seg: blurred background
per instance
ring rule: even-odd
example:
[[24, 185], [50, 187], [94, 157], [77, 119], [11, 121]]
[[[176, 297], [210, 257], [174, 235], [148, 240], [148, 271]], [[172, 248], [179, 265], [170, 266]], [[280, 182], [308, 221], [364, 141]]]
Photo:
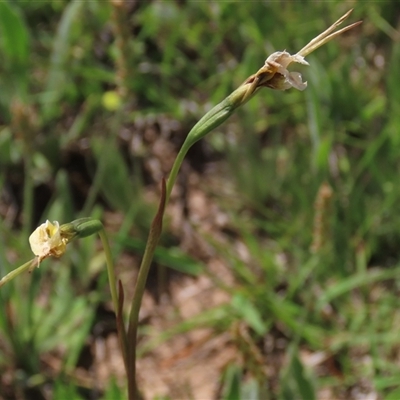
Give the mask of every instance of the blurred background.
[[[125, 289], [127, 312], [150, 224], [160, 195], [160, 180], [169, 173], [173, 160], [192, 125], [262, 66], [268, 55], [279, 49], [295, 53], [352, 7], [349, 23], [362, 19], [364, 23], [308, 56], [309, 67], [295, 65], [309, 85], [305, 92], [262, 90], [223, 125], [193, 146], [182, 168], [168, 207], [162, 239], [156, 253], [140, 317], [138, 379], [145, 399], [400, 399], [400, 244], [400, 10], [398, 2], [326, 1], [277, 2], [72, 0], [1, 1], [0, 13], [0, 277], [33, 257], [27, 237], [45, 219], [65, 223], [84, 216], [102, 219], [109, 236], [119, 278]], [[0, 399], [125, 399], [125, 377], [117, 341], [103, 250], [96, 236], [72, 243], [63, 258], [46, 260], [33, 273], [21, 276], [0, 289]]]

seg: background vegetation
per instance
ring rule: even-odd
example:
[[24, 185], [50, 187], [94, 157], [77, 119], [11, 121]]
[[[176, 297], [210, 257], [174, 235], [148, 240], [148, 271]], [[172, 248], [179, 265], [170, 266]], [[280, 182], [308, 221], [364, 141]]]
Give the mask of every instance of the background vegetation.
[[[262, 65], [268, 54], [285, 49], [294, 53], [353, 6], [352, 22], [363, 18], [363, 25], [312, 54], [302, 72], [309, 84], [305, 92], [263, 90], [224, 125], [196, 145], [189, 155], [170, 205], [165, 230], [149, 283], [148, 307], [145, 303], [139, 354], [149, 359], [176, 337], [207, 328], [209, 342], [227, 332], [230, 336], [215, 352], [222, 354], [233, 347], [234, 356], [219, 369], [211, 384], [212, 397], [228, 399], [400, 398], [399, 276], [400, 270], [400, 15], [398, 2], [322, 1], [283, 2], [113, 1], [4, 1], [0, 1], [0, 277], [32, 257], [27, 238], [34, 228], [46, 219], [68, 222], [82, 216], [103, 219], [110, 235], [118, 271], [125, 287], [131, 288], [159, 195], [159, 180], [168, 172], [179, 146], [194, 123]], [[115, 334], [102, 249], [94, 237], [75, 243], [61, 260], [47, 260], [33, 272], [0, 289], [0, 392], [2, 399], [124, 398], [124, 381], [118, 366], [98, 379], [116, 356], [99, 358], [99, 346]], [[225, 296], [226, 301], [214, 303], [206, 292], [208, 307], [185, 318], [176, 318], [177, 300], [174, 296], [174, 284], [198, 288], [206, 278]], [[177, 376], [171, 385], [156, 394], [165, 398], [200, 398], [199, 392]], [[157, 364], [141, 376], [145, 398], [154, 398], [145, 383], [162, 373], [162, 364]], [[164, 315], [163, 330], [154, 325]]]

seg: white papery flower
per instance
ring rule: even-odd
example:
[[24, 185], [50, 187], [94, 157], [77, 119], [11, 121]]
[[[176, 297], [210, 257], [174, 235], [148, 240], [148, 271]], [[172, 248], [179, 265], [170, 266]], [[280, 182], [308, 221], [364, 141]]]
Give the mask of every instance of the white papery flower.
[[46, 258], [50, 256], [59, 257], [64, 254], [68, 240], [64, 237], [62, 237], [59, 223], [55, 220], [52, 224], [49, 220], [42, 224], [30, 235], [29, 240], [30, 245], [33, 253], [39, 258], [39, 262]]
[[274, 77], [267, 82], [267, 86], [276, 89], [281, 90], [285, 90], [293, 87], [299, 90], [304, 90], [307, 86], [307, 82], [302, 82], [302, 77], [300, 73], [295, 71], [290, 72], [287, 68], [292, 62], [299, 63], [305, 65], [310, 65], [304, 58], [304, 57], [298, 54], [292, 55], [285, 51], [279, 51], [270, 55], [265, 61], [265, 65], [271, 67], [276, 70]]
[[304, 57], [336, 37], [360, 24], [363, 21], [358, 21], [335, 32], [336, 28], [349, 16], [352, 10], [350, 10], [331, 26], [319, 35], [313, 39], [297, 53], [292, 55], [285, 50], [276, 52], [272, 54], [267, 58], [263, 67], [261, 67], [257, 73], [249, 77], [244, 83], [249, 86], [242, 99], [246, 100], [259, 88], [263, 86], [279, 90], [285, 90], [293, 87], [299, 90], [304, 90], [307, 86], [307, 82], [303, 82], [301, 74], [299, 72], [287, 70], [289, 66], [292, 62], [305, 65], [309, 65]]

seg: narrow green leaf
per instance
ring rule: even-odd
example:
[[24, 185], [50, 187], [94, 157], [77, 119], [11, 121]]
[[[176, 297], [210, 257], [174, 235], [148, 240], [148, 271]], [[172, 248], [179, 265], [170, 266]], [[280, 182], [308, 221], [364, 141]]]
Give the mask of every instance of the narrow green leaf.
[[224, 400], [240, 400], [241, 398], [240, 394], [241, 380], [241, 369], [236, 365], [229, 365], [226, 371], [224, 381], [223, 397], [221, 398]]
[[79, 0], [74, 0], [66, 6], [60, 22], [58, 26], [57, 33], [53, 43], [53, 50], [51, 58], [51, 63], [46, 86], [46, 96], [44, 97], [43, 114], [47, 117], [52, 114], [57, 106], [57, 101], [61, 96], [63, 94], [66, 82], [67, 72], [66, 64], [69, 58], [69, 53], [71, 42], [71, 38], [74, 24], [80, 21], [79, 16], [86, 2]]
[[116, 143], [110, 139], [108, 141], [100, 139], [92, 141], [92, 148], [98, 161], [98, 166], [96, 180], [96, 184], [112, 207], [121, 211], [127, 212], [135, 198], [135, 194], [130, 183], [131, 180], [130, 173], [121, 153], [118, 149]]
[[11, 62], [20, 66], [26, 66], [28, 59], [28, 33], [27, 28], [23, 19], [19, 12], [6, 1], [0, 1], [0, 20], [1, 38], [5, 55], [9, 57]]
[[54, 399], [65, 399], [82, 400], [82, 397], [79, 395], [76, 387], [69, 383], [66, 383], [62, 377], [58, 377], [60, 378], [57, 378], [54, 384], [53, 390], [53, 394], [52, 394]]
[[[160, 246], [155, 250], [154, 259], [158, 264], [164, 265], [170, 268], [183, 273], [196, 276], [203, 272], [204, 268], [203, 264], [200, 263], [189, 256], [177, 247], [168, 248]], [[143, 254], [145, 247], [145, 241], [137, 238], [128, 237], [130, 238], [117, 238], [117, 241], [123, 245], [127, 249], [139, 252], [141, 254]]]
[[246, 381], [242, 382], [241, 383], [241, 395], [240, 399], [247, 400], [258, 400], [263, 397], [261, 396], [259, 384], [256, 379], [252, 378], [250, 379], [246, 379]]
[[266, 334], [267, 327], [262, 318], [257, 308], [245, 297], [241, 294], [236, 294], [233, 298], [231, 303], [236, 312], [245, 320], [252, 329], [260, 335]]
[[393, 269], [391, 270], [370, 270], [365, 275], [364, 273], [355, 275], [336, 283], [327, 289], [321, 297], [318, 302], [318, 306], [321, 307], [335, 298], [340, 296], [356, 288], [364, 286], [371, 283], [378, 282], [384, 280], [391, 279], [398, 276], [398, 269]]
[[296, 383], [298, 389], [298, 393], [302, 400], [316, 400], [315, 392], [312, 384], [306, 375], [302, 364], [299, 359], [297, 354], [293, 355], [291, 370], [292, 368], [293, 377]]
[[280, 400], [292, 400], [296, 399], [296, 396], [294, 391], [290, 384], [290, 381], [287, 379], [285, 379], [281, 381], [281, 387]]
[[111, 377], [110, 381], [106, 390], [103, 397], [104, 400], [108, 399], [119, 400], [125, 400], [126, 398], [126, 393], [122, 390], [119, 387], [116, 381], [115, 377]]

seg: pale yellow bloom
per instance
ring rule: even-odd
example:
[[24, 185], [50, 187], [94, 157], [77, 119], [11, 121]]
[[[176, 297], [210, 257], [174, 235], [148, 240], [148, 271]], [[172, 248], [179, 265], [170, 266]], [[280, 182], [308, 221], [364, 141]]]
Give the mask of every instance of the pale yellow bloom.
[[62, 236], [59, 223], [55, 220], [52, 224], [48, 219], [46, 222], [41, 225], [30, 235], [29, 240], [30, 245], [33, 253], [39, 258], [39, 262], [46, 258], [51, 256], [58, 257], [64, 254], [68, 240]]

